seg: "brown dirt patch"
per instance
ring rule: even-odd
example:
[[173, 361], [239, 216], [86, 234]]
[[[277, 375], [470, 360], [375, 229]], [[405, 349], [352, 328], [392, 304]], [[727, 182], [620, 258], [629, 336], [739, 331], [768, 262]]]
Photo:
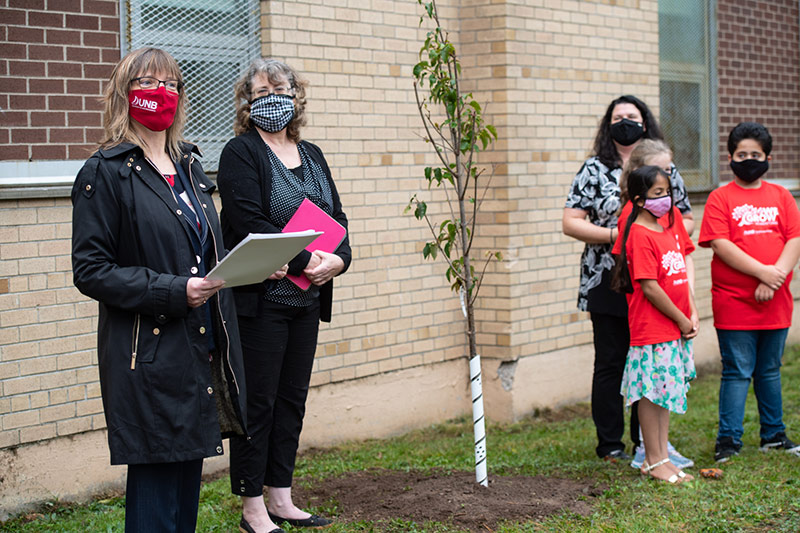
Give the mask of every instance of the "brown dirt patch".
[[589, 403], [584, 403], [566, 406], [558, 409], [544, 408], [536, 408], [533, 413], [532, 418], [534, 421], [539, 420], [546, 422], [562, 422], [571, 421], [576, 419], [591, 418], [591, 408]]
[[304, 487], [301, 479], [294, 487], [295, 501], [317, 506], [335, 501], [340, 512], [338, 519], [345, 522], [401, 519], [421, 524], [427, 521], [446, 522], [473, 532], [493, 531], [501, 521], [535, 521], [566, 510], [585, 516], [591, 513], [593, 500], [605, 490], [590, 480], [574, 480], [535, 476], [491, 476], [488, 489], [477, 485], [472, 472], [402, 472], [379, 470], [370, 470], [314, 482], [311, 487]]

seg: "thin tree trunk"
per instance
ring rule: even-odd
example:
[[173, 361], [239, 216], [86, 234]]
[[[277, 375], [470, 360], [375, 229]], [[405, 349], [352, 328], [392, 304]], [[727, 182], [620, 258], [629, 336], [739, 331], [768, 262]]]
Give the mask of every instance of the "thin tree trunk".
[[[466, 290], [464, 304], [467, 322], [467, 332], [469, 352], [470, 385], [472, 404], [476, 483], [488, 488], [487, 459], [485, 421], [483, 402], [481, 369], [480, 356], [477, 352], [476, 332], [472, 294], [473, 282], [469, 252], [469, 237], [467, 229], [467, 222], [466, 211], [463, 199], [459, 202], [461, 241], [464, 261], [462, 265]], [[459, 170], [458, 177], [459, 189], [463, 183], [462, 174]], [[461, 162], [457, 160], [457, 165]]]

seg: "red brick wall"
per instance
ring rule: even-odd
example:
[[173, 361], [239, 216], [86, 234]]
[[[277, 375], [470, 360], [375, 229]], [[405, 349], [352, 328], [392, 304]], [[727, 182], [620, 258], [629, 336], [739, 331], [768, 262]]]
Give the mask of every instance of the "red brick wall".
[[718, 0], [718, 36], [720, 180], [730, 180], [731, 174], [727, 159], [727, 138], [731, 129], [740, 121], [757, 121], [763, 123], [773, 136], [773, 157], [768, 177], [797, 179], [800, 165], [800, 116], [800, 54], [798, 44], [800, 37], [798, 0]]
[[117, 0], [8, 0], [0, 4], [0, 56], [0, 160], [82, 160], [90, 155], [103, 135], [100, 98], [104, 84], [119, 56], [120, 19]]

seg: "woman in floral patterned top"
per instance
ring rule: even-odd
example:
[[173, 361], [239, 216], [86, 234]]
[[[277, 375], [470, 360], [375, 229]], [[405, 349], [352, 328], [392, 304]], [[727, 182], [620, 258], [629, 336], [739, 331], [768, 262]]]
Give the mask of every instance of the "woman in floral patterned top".
[[[581, 260], [581, 273], [578, 300], [578, 309], [589, 312], [593, 324], [595, 359], [592, 388], [592, 414], [598, 437], [597, 456], [613, 461], [629, 459], [622, 442], [624, 427], [623, 404], [619, 391], [630, 340], [627, 319], [627, 305], [624, 297], [610, 289], [611, 271], [614, 264], [611, 248], [617, 237], [617, 214], [621, 207], [619, 181], [623, 166], [640, 140], [646, 138], [663, 139], [657, 120], [643, 101], [631, 95], [624, 95], [612, 101], [600, 123], [595, 139], [592, 155], [583, 165], [573, 181], [565, 206], [562, 221], [563, 233], [586, 243]], [[694, 223], [686, 190], [682, 177], [676, 170], [671, 177], [674, 202], [683, 215], [689, 234], [693, 231]], [[637, 413], [634, 408], [631, 415], [631, 439], [637, 446], [639, 442]]]

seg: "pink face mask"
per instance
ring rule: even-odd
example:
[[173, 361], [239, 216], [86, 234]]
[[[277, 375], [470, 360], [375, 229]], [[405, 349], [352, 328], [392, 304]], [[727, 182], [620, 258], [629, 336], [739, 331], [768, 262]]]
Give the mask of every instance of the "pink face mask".
[[651, 213], [654, 217], [659, 218], [667, 214], [672, 209], [672, 199], [670, 195], [666, 195], [658, 198], [649, 198], [645, 200], [644, 209]]
[[154, 90], [133, 89], [129, 93], [129, 113], [132, 118], [152, 131], [163, 131], [170, 127], [174, 120], [179, 98], [179, 94], [167, 90], [163, 85]]

